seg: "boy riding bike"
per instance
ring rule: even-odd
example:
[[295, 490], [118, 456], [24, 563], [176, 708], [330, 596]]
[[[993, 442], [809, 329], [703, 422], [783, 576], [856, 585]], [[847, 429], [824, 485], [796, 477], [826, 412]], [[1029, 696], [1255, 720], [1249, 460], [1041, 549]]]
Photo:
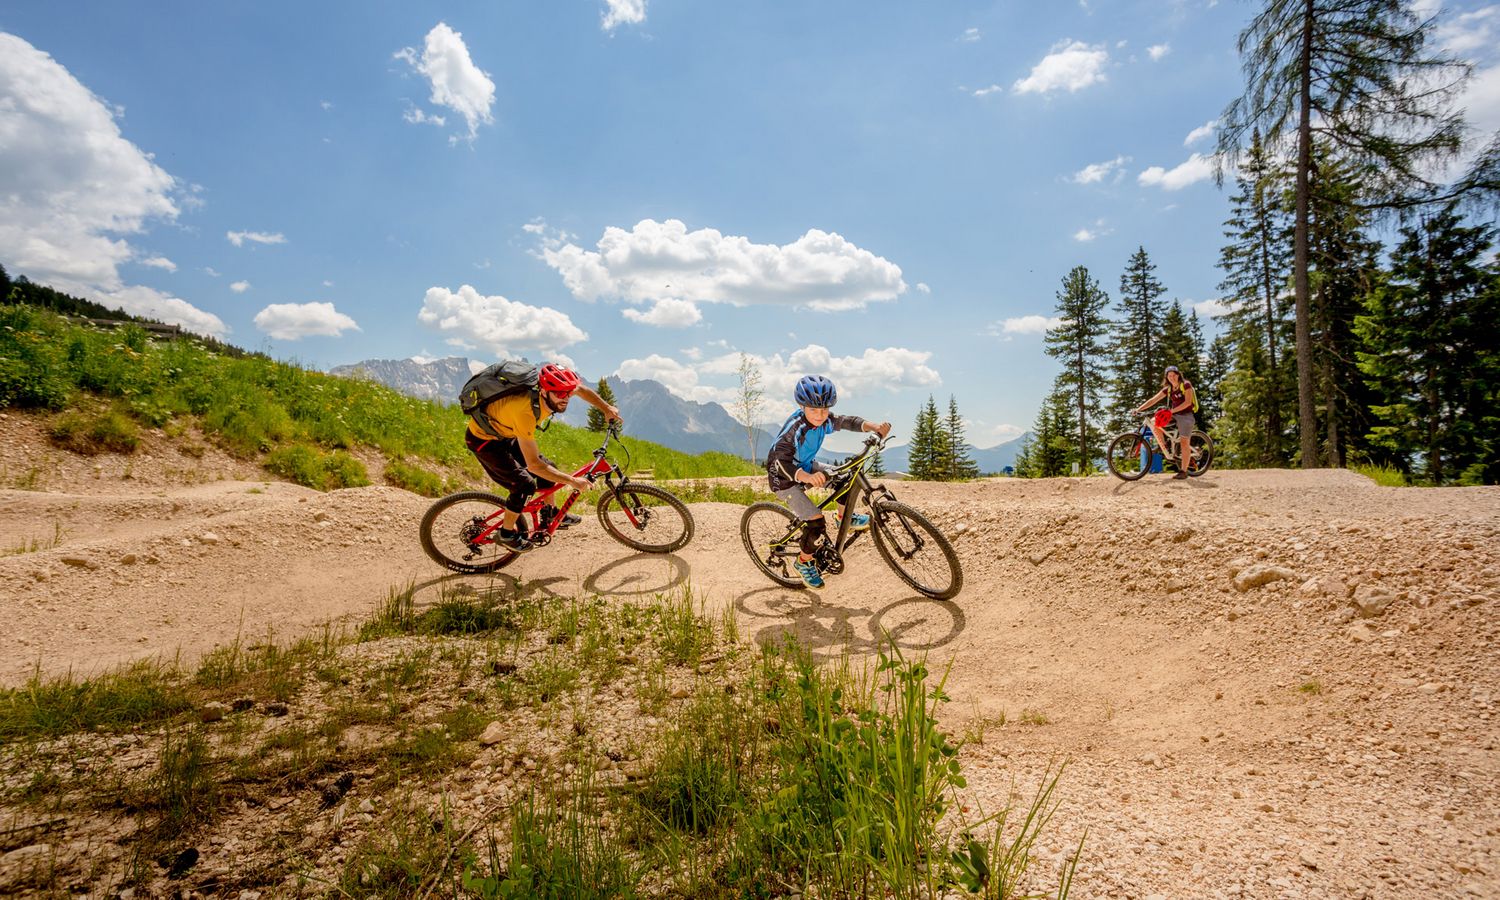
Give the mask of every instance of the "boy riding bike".
[[[516, 529], [518, 516], [534, 492], [564, 483], [586, 494], [594, 485], [586, 479], [567, 474], [540, 453], [536, 439], [537, 426], [555, 414], [565, 411], [574, 392], [614, 422], [622, 421], [618, 409], [581, 384], [578, 375], [567, 368], [551, 363], [541, 366], [535, 389], [506, 394], [481, 406], [469, 420], [464, 440], [491, 479], [509, 490], [497, 543], [519, 553], [533, 548], [524, 531]], [[542, 515], [542, 525], [548, 525], [558, 514], [559, 493], [554, 495]], [[568, 527], [582, 521], [580, 517], [567, 513], [558, 527]]]
[[[798, 518], [808, 523], [802, 531], [799, 556], [794, 566], [797, 573], [810, 588], [823, 588], [825, 583], [812, 557], [826, 529], [823, 511], [806, 495], [807, 487], [820, 487], [827, 481], [826, 468], [815, 459], [825, 437], [836, 430], [876, 432], [883, 438], [890, 432], [890, 422], [872, 423], [855, 416], [834, 416], [829, 412], [838, 397], [833, 382], [822, 375], [807, 375], [798, 380], [793, 397], [801, 408], [786, 420], [771, 448], [766, 461], [771, 489]], [[869, 528], [869, 516], [855, 513], [848, 524], [857, 532]], [[850, 511], [840, 509], [841, 516]]]

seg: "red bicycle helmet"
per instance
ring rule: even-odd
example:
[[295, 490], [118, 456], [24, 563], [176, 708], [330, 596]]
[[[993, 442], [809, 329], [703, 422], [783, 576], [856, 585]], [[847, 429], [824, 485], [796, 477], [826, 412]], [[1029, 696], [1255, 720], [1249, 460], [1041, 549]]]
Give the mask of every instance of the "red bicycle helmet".
[[1153, 420], [1155, 426], [1159, 428], [1164, 428], [1173, 423], [1173, 413], [1168, 409], [1164, 407], [1158, 409], [1155, 413]]
[[539, 375], [539, 386], [546, 391], [563, 394], [570, 394], [580, 386], [580, 380], [577, 374], [565, 367], [550, 363], [543, 366]]

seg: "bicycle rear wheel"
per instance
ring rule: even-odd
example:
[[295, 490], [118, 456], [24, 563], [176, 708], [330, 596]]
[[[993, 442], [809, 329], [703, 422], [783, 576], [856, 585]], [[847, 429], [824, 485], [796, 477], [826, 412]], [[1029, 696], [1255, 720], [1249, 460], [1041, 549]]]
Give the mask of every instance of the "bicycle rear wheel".
[[1208, 471], [1212, 463], [1214, 449], [1211, 438], [1202, 431], [1193, 431], [1190, 436], [1190, 450], [1191, 456], [1187, 470], [1188, 475], [1194, 477], [1201, 475]]
[[450, 570], [466, 574], [482, 574], [502, 569], [521, 554], [495, 543], [505, 500], [499, 496], [485, 492], [469, 491], [446, 496], [436, 501], [424, 514], [419, 529], [421, 545], [429, 557]]
[[1123, 480], [1132, 481], [1140, 479], [1149, 468], [1151, 451], [1138, 432], [1126, 432], [1115, 437], [1109, 445], [1106, 456], [1106, 463], [1111, 473]]
[[742, 515], [740, 531], [744, 548], [761, 571], [777, 584], [790, 588], [804, 588], [805, 584], [792, 567], [800, 552], [800, 522], [785, 506], [767, 500], [750, 505]]
[[655, 486], [628, 483], [617, 486], [600, 499], [597, 508], [598, 518], [608, 534], [621, 543], [638, 551], [657, 554], [673, 552], [685, 546], [693, 537], [694, 521], [690, 512], [682, 501], [668, 492]]
[[923, 514], [901, 502], [886, 500], [875, 503], [871, 512], [871, 526], [877, 549], [884, 560], [907, 584], [928, 597], [945, 600], [956, 596], [962, 588], [963, 578], [957, 554], [951, 544]]

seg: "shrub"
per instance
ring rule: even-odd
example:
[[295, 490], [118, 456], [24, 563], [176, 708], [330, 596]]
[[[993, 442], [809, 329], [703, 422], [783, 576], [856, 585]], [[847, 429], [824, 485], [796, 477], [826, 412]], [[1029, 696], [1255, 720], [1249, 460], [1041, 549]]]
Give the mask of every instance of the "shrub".
[[299, 484], [319, 490], [325, 490], [369, 485], [368, 474], [363, 464], [344, 451], [324, 452], [305, 444], [293, 444], [272, 450], [265, 459], [263, 465], [268, 471]]
[[386, 482], [393, 486], [427, 497], [439, 497], [447, 493], [445, 481], [442, 477], [430, 471], [396, 457], [388, 462], [384, 475]]
[[49, 430], [49, 437], [56, 446], [78, 454], [90, 456], [105, 452], [131, 454], [139, 447], [139, 430], [132, 420], [117, 410], [111, 409], [95, 415], [74, 410], [63, 414], [53, 421]]

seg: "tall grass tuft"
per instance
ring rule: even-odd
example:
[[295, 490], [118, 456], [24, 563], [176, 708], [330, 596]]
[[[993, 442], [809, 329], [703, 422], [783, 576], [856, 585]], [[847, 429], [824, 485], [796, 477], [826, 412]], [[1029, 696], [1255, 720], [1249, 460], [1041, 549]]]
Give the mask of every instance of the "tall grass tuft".
[[1389, 465], [1365, 464], [1349, 465], [1350, 470], [1368, 478], [1378, 486], [1387, 487], [1404, 487], [1410, 485], [1407, 476], [1399, 470]]
[[108, 409], [100, 412], [88, 413], [77, 410], [66, 411], [52, 422], [48, 430], [49, 440], [58, 447], [82, 455], [90, 456], [105, 453], [132, 454], [140, 446], [139, 428], [126, 414], [117, 409]]
[[141, 661], [123, 669], [81, 681], [71, 673], [58, 676], [43, 677], [38, 670], [22, 687], [0, 690], [0, 741], [20, 738], [47, 738], [83, 731], [120, 731], [168, 720], [192, 708], [192, 703], [174, 670], [154, 661]]
[[525, 898], [543, 900], [627, 900], [640, 896], [640, 885], [644, 872], [635, 854], [629, 853], [617, 834], [606, 828], [592, 789], [587, 772], [555, 792], [528, 795], [517, 804], [511, 817], [510, 852], [505, 858], [492, 838], [488, 851], [489, 875], [480, 875], [472, 865], [463, 878], [463, 886], [483, 900], [507, 900]]

